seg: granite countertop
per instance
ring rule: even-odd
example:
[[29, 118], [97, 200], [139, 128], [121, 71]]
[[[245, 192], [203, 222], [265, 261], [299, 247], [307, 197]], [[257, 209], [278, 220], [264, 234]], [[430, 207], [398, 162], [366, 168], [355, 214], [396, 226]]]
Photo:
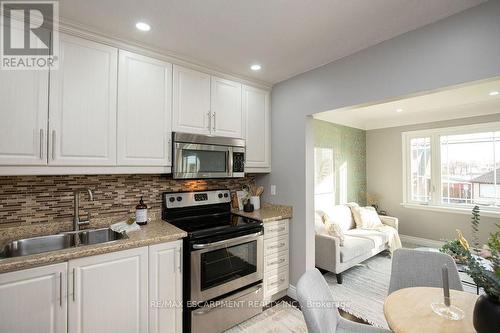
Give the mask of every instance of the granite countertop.
[[232, 213], [235, 214], [253, 219], [261, 221], [264, 223], [274, 221], [285, 219], [291, 219], [293, 214], [293, 209], [291, 206], [279, 205], [264, 203], [260, 209], [252, 212], [246, 212], [238, 210], [232, 210]]
[[135, 231], [128, 234], [128, 238], [101, 244], [89, 245], [32, 255], [0, 259], [0, 273], [8, 272], [57, 263], [64, 262], [68, 260], [107, 253], [150, 245], [158, 243], [173, 241], [186, 237], [187, 233], [162, 220], [154, 219], [145, 226], [141, 226], [141, 230]]

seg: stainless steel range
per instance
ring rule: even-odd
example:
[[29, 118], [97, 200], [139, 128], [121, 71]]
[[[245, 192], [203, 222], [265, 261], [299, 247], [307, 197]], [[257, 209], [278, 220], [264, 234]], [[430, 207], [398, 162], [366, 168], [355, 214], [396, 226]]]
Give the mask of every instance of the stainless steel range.
[[188, 237], [184, 239], [183, 299], [184, 304], [183, 323], [184, 332], [203, 333], [220, 332], [241, 322], [261, 312], [262, 308], [260, 304], [263, 298], [262, 282], [263, 272], [263, 229], [262, 222], [231, 214], [230, 193], [227, 189], [211, 191], [175, 193], [163, 193], [163, 201], [162, 218], [172, 224], [188, 233]]

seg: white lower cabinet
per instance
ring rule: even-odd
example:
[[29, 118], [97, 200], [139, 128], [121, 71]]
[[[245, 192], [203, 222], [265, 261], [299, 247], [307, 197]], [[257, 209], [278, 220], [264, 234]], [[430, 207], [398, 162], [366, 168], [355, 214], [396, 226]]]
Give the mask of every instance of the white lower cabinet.
[[76, 259], [65, 263], [0, 274], [0, 332], [33, 333], [169, 333], [182, 333], [182, 240]]
[[8, 273], [0, 274], [0, 332], [33, 333], [62, 333], [67, 331], [67, 283], [66, 279], [67, 273], [67, 263], [61, 263], [52, 265]]
[[263, 280], [264, 290], [264, 303], [273, 301], [283, 296], [289, 286], [289, 219], [282, 220], [264, 223], [264, 276]]
[[182, 332], [182, 241], [178, 241], [149, 246], [149, 333], [167, 333]]
[[148, 247], [134, 249], [78, 259], [69, 261], [70, 291], [68, 302], [68, 314], [69, 332], [76, 333], [136, 333], [148, 331], [147, 319], [148, 315]]

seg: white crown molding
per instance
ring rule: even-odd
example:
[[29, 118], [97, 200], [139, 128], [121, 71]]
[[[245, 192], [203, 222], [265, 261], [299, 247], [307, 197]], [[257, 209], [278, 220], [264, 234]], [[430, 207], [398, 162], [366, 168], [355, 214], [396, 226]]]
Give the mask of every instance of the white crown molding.
[[271, 89], [273, 85], [271, 83], [244, 76], [238, 74], [230, 73], [219, 68], [206, 64], [194, 59], [190, 59], [185, 56], [180, 55], [173, 52], [152, 47], [139, 43], [127, 40], [99, 32], [93, 29], [78, 23], [72, 22], [60, 17], [59, 26], [60, 32], [91, 40], [121, 49], [133, 52], [161, 60], [193, 69], [223, 78], [239, 82], [243, 84], [248, 85], [267, 90]]

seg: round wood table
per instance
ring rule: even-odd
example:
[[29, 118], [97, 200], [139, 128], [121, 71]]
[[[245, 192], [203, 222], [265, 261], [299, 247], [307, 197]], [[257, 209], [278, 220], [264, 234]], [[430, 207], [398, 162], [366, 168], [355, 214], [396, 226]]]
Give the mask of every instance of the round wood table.
[[394, 292], [387, 297], [384, 304], [384, 313], [391, 330], [396, 333], [447, 332], [475, 332], [472, 321], [473, 317], [473, 310], [478, 296], [471, 293], [463, 292], [454, 290], [450, 290], [451, 304], [456, 306], [464, 311], [464, 318], [458, 321], [454, 321], [446, 319], [433, 312], [431, 308], [431, 303], [438, 302], [443, 302], [443, 288], [418, 287], [401, 289]]

